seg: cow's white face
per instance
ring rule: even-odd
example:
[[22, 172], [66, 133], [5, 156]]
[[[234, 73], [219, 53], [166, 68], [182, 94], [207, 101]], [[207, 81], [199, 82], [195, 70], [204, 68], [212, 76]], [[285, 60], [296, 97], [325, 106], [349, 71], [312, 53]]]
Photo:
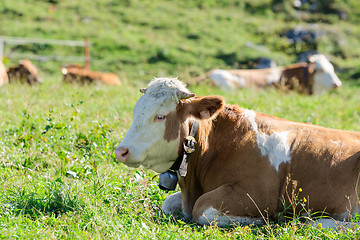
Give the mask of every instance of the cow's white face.
[[[171, 166], [178, 156], [177, 151], [179, 140], [175, 139], [169, 141], [164, 138], [165, 128], [165, 118], [168, 113], [175, 111], [179, 99], [177, 93], [178, 88], [187, 93], [189, 92], [180, 81], [171, 81], [174, 79], [169, 79], [170, 86], [166, 86], [165, 79], [155, 79], [149, 86], [145, 93], [138, 101], [135, 106], [133, 113], [134, 120], [131, 126], [123, 140], [117, 147], [115, 151], [116, 158], [120, 161], [131, 167], [138, 167], [141, 165], [148, 169], [161, 173], [167, 171]], [[189, 93], [189, 97], [195, 95]]]
[[118, 147], [128, 148], [130, 153], [128, 158], [124, 163], [132, 167], [137, 167], [142, 164], [145, 168], [152, 169], [157, 172], [164, 172], [170, 168], [177, 155], [178, 140], [174, 140], [169, 142], [164, 139], [165, 125], [165, 116], [170, 112], [175, 110], [176, 106], [176, 102], [172, 99], [163, 101], [159, 101], [159, 99], [154, 99], [146, 94], [140, 98], [135, 107], [133, 113], [134, 121], [126, 135]]
[[315, 65], [314, 82], [313, 90], [314, 94], [319, 94], [341, 86], [342, 84], [340, 80], [334, 71], [334, 67], [333, 66], [325, 56], [321, 54], [317, 54], [310, 57], [309, 61], [314, 63]]
[[131, 167], [137, 167], [141, 165], [160, 173], [166, 172], [172, 165], [178, 156], [179, 151], [180, 138], [187, 134], [189, 129], [189, 120], [194, 118], [199, 120], [213, 117], [223, 107], [224, 99], [218, 96], [211, 96], [200, 98], [191, 98], [196, 95], [188, 91], [183, 83], [177, 79], [159, 78], [151, 82], [145, 94], [140, 98], [135, 107], [133, 113], [134, 120], [129, 130], [123, 140], [117, 147], [115, 151], [115, 155], [118, 160]]

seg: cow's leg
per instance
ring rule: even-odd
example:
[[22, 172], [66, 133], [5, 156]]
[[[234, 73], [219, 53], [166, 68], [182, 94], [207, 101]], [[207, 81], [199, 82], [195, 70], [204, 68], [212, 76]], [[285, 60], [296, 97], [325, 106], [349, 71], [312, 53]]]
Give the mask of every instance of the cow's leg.
[[[263, 219], [260, 217], [261, 215], [256, 205], [246, 192], [237, 186], [231, 185], [224, 185], [214, 190], [204, 194], [199, 198], [197, 200], [194, 206], [192, 214], [194, 221], [201, 225], [211, 225], [215, 224], [220, 227], [226, 226], [234, 224], [248, 225], [252, 224], [261, 225], [265, 223]], [[250, 217], [255, 216], [257, 217]]]
[[177, 193], [172, 194], [166, 198], [163, 204], [162, 209], [165, 214], [170, 214], [175, 215], [182, 211], [182, 196], [181, 192], [177, 192]]

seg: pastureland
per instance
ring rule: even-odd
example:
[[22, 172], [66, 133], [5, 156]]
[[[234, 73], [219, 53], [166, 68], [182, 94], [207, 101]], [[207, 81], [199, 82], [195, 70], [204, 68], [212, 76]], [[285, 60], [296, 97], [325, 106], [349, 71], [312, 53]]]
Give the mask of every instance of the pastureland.
[[[141, 169], [131, 169], [115, 162], [113, 151], [115, 146], [119, 143], [131, 124], [133, 106], [141, 95], [137, 88], [144, 87], [141, 83], [119, 87], [99, 86], [77, 86], [62, 84], [58, 77], [48, 77], [44, 84], [31, 87], [24, 85], [8, 85], [0, 90], [0, 236], [4, 238], [58, 238], [79, 239], [90, 238], [155, 239], [180, 239], [269, 238], [279, 238], [286, 239], [291, 237], [322, 238], [357, 238], [360, 234], [351, 230], [335, 231], [301, 225], [297, 221], [286, 224], [272, 224], [261, 228], [240, 226], [223, 230], [215, 227], [201, 227], [161, 214], [160, 206], [168, 194], [159, 190], [157, 186], [158, 177], [154, 172]], [[287, 94], [271, 89], [265, 91], [241, 90], [228, 93], [204, 85], [190, 86], [191, 90], [199, 95], [219, 94], [224, 96], [227, 102], [280, 117], [302, 122], [308, 122], [332, 128], [360, 131], [360, 106], [358, 102], [360, 87], [346, 84], [338, 91], [322, 96], [304, 96], [294, 93]]]
[[[298, 53], [309, 49], [306, 43], [290, 44], [281, 34], [299, 25], [309, 28], [313, 26], [326, 33], [317, 39], [318, 51], [331, 57], [344, 85], [338, 91], [322, 96], [303, 96], [296, 93], [287, 94], [271, 89], [265, 91], [240, 90], [229, 93], [203, 85], [189, 87], [198, 95], [222, 94], [228, 103], [235, 104], [271, 115], [302, 122], [308, 122], [332, 128], [360, 131], [359, 40], [359, 0], [331, 0], [348, 12], [349, 19], [341, 21], [335, 14], [272, 12], [270, 0], [230, 1], [186, 0], [182, 1], [140, 0], [119, 1], [111, 0], [41, 0], [5, 0], [0, 2], [0, 35], [26, 37], [81, 40], [88, 36], [92, 44], [90, 50], [93, 70], [117, 73], [124, 84], [120, 87], [98, 86], [76, 86], [61, 84], [60, 67], [67, 62], [34, 62], [44, 80], [44, 84], [31, 87], [24, 85], [8, 85], [0, 88], [0, 238], [11, 239], [176, 239], [255, 239], [262, 238], [285, 239], [294, 238], [355, 239], [360, 237], [358, 233], [352, 230], [336, 231], [304, 226], [295, 221], [285, 224], [273, 224], [261, 228], [240, 226], [226, 229], [214, 227], [200, 227], [162, 214], [160, 208], [167, 194], [157, 188], [158, 177], [154, 172], [141, 169], [131, 169], [115, 162], [113, 151], [130, 126], [132, 119], [132, 110], [140, 94], [138, 89], [155, 76], [177, 76], [187, 81], [213, 68], [237, 68], [258, 57], [271, 57], [279, 66], [296, 62]], [[17, 47], [14, 51], [44, 55], [80, 55], [83, 51], [36, 45]], [[19, 59], [5, 59], [5, 65], [8, 67]]]
[[[279, 65], [286, 65], [296, 62], [298, 54], [303, 51], [316, 49], [323, 54], [329, 55], [336, 68], [346, 73], [346, 80], [358, 80], [359, 66], [357, 59], [360, 54], [359, 31], [359, 2], [355, 0], [330, 0], [332, 6], [346, 12], [348, 19], [342, 20], [335, 14], [310, 13], [305, 11], [295, 12], [294, 8], [291, 15], [287, 11], [272, 12], [272, 3], [276, 0], [228, 1], [213, 1], [203, 0], [189, 1], [139, 0], [120, 1], [106, 0], [83, 0], [79, 2], [68, 0], [44, 0], [40, 1], [30, 0], [5, 0], [0, 2], [1, 13], [0, 18], [2, 24], [0, 31], [1, 35], [22, 37], [82, 40], [86, 37], [90, 39], [91, 66], [93, 70], [117, 73], [121, 80], [135, 81], [140, 80], [147, 80], [148, 76], [164, 76], [173, 75], [188, 80], [213, 68], [228, 68], [249, 67], [249, 63], [259, 57], [269, 57]], [[83, 48], [72, 48], [48, 45], [24, 45], [5, 48], [5, 57], [12, 52], [27, 54], [65, 56], [82, 55]], [[299, 42], [292, 45], [285, 36], [286, 32], [298, 26], [320, 32], [316, 42]], [[62, 65], [70, 62], [49, 61], [45, 62], [38, 61], [33, 63], [39, 68], [40, 74], [47, 73], [58, 74]], [[5, 58], [5, 65], [8, 67], [19, 60]]]

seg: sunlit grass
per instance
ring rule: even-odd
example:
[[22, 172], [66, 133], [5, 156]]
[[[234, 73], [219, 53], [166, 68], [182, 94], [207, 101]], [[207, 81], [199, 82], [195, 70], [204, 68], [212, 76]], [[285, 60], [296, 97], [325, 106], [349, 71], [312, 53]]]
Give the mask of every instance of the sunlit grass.
[[[235, 226], [223, 229], [212, 226], [204, 227], [161, 213], [161, 206], [167, 195], [157, 187], [158, 175], [151, 170], [131, 169], [115, 161], [114, 148], [123, 138], [132, 121], [132, 110], [141, 93], [137, 89], [145, 86], [153, 77], [176, 76], [190, 83], [193, 78], [213, 68], [236, 68], [242, 62], [252, 61], [258, 57], [270, 57], [280, 66], [296, 61], [298, 52], [306, 49], [306, 44], [291, 46], [281, 33], [300, 24], [308, 26], [313, 22], [302, 22], [297, 15], [291, 18], [285, 13], [273, 13], [270, 8], [271, 0], [239, 1], [194, 1], [132, 0], [128, 1], [94, 0], [74, 1], [70, 0], [52, 1], [5, 0], [0, 2], [0, 35], [44, 38], [82, 40], [86, 35], [90, 40], [91, 66], [92, 70], [113, 71], [119, 75], [123, 85], [119, 87], [105, 86], [82, 86], [61, 84], [60, 66], [69, 62], [47, 61], [34, 61], [45, 83], [31, 87], [17, 84], [0, 87], [0, 238], [9, 239], [229, 239], [288, 239], [292, 238], [359, 239], [359, 233], [352, 230], [337, 231], [304, 225], [296, 218], [288, 223], [271, 223], [263, 227], [249, 226]], [[189, 85], [190, 89], [199, 96], [212, 95], [223, 95], [228, 103], [294, 121], [307, 122], [327, 127], [347, 130], [360, 131], [360, 113], [357, 57], [360, 53], [358, 19], [358, 0], [349, 0], [351, 13], [349, 21], [340, 21], [333, 15], [322, 15], [324, 21], [316, 23], [320, 30], [326, 31], [326, 35], [318, 39], [320, 51], [331, 56], [337, 71], [342, 70], [341, 78], [344, 84], [338, 91], [319, 96], [306, 96], [269, 89], [256, 91], [245, 89], [227, 92], [205, 85]], [[83, 55], [83, 49], [49, 45], [21, 46], [5, 46], [5, 64], [7, 68], [19, 60], [6, 58], [9, 51], [62, 56]], [[268, 50], [263, 51], [245, 46], [247, 42], [265, 46]], [[233, 56], [224, 60], [218, 56]]]
[[[219, 239], [228, 238], [277, 238], [284, 239], [295, 237], [322, 236], [322, 238], [352, 238], [359, 235], [349, 229], [345, 233], [306, 226], [298, 222], [280, 225], [271, 222], [270, 227], [241, 226], [222, 229], [215, 227], [201, 227], [161, 213], [161, 205], [168, 194], [159, 190], [157, 186], [158, 177], [153, 171], [139, 169], [131, 169], [115, 161], [113, 150], [123, 137], [132, 122], [132, 109], [140, 95], [137, 86], [110, 87], [106, 86], [77, 86], [62, 84], [58, 78], [52, 77], [47, 83], [33, 87], [21, 85], [9, 85], [0, 89], [0, 212], [1, 236], [17, 238], [121, 238], [125, 239], [182, 238], [200, 239], [205, 238]], [[228, 93], [221, 90], [203, 85], [189, 87], [199, 96], [210, 95], [223, 95], [228, 103], [288, 119], [319, 124], [324, 126], [349, 130], [359, 130], [359, 105], [356, 104], [360, 89], [356, 87], [345, 86], [340, 91], [321, 96], [303, 96], [296, 93], [284, 93], [273, 89], [256, 91], [252, 90], [240, 90]], [[144, 87], [146, 83], [137, 85]]]

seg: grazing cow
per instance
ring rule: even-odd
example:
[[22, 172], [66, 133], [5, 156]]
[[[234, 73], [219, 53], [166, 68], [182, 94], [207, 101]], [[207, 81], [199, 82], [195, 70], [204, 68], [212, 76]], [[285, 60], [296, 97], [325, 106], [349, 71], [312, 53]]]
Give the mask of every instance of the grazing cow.
[[[172, 167], [176, 159], [184, 153], [183, 141], [194, 124], [195, 119], [198, 123], [198, 131], [194, 136], [196, 141], [195, 152], [188, 155], [187, 175], [179, 176], [181, 172], [177, 171], [181, 192], [170, 195], [163, 204], [164, 213], [176, 213], [181, 210], [187, 219], [191, 219], [200, 224], [216, 224], [222, 227], [234, 223], [247, 224], [262, 222], [261, 215], [271, 217], [284, 210], [284, 206], [290, 206], [292, 193], [296, 193], [298, 200], [306, 199], [306, 206], [311, 213], [326, 211], [331, 217], [341, 220], [347, 220], [356, 213], [360, 213], [358, 196], [359, 190], [360, 152], [360, 133], [330, 129], [310, 124], [289, 121], [231, 105], [226, 105], [223, 98], [219, 96], [196, 97], [186, 89], [183, 83], [175, 79], [160, 78], [151, 82], [147, 89], [140, 90], [145, 93], [136, 103], [133, 113], [134, 120], [126, 135], [115, 151], [116, 159], [131, 167], [143, 166], [162, 174]], [[302, 209], [297, 207], [298, 212]]]
[[6, 69], [3, 63], [1, 61], [0, 64], [0, 86], [4, 85], [4, 84], [8, 83], [8, 77]]
[[278, 67], [261, 69], [239, 70], [225, 70], [217, 69], [211, 71], [204, 76], [201, 76], [195, 79], [196, 83], [204, 79], [209, 78], [218, 86], [227, 89], [250, 87], [262, 88], [267, 86], [284, 87], [292, 90], [296, 90], [302, 93], [313, 94], [320, 94], [339, 87], [343, 84], [334, 72], [334, 68], [324, 55], [320, 54], [309, 56], [309, 62], [290, 65], [286, 67]]
[[64, 82], [69, 83], [78, 83], [82, 84], [99, 83], [103, 83], [109, 85], [121, 85], [121, 84], [120, 80], [116, 74], [112, 73], [107, 73], [92, 71], [85, 69], [80, 66], [74, 65], [70, 65], [70, 66], [62, 68], [63, 80]]
[[13, 66], [9, 68], [8, 73], [9, 81], [10, 83], [14, 82], [27, 83], [31, 85], [41, 82], [39, 77], [37, 68], [35, 67], [31, 61], [27, 59], [22, 59], [24, 60], [20, 60], [18, 65]]

